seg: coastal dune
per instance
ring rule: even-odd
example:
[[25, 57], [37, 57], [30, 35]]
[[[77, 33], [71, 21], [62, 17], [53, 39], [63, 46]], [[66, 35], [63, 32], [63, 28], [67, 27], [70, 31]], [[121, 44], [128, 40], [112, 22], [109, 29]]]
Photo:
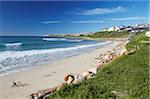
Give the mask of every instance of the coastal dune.
[[[99, 60], [95, 59], [96, 58], [101, 54], [103, 54], [116, 46], [120, 43], [120, 41], [116, 41], [109, 44], [105, 45], [90, 52], [84, 53], [74, 56], [63, 59], [60, 60], [44, 66], [41, 66], [27, 70], [19, 72], [4, 76], [0, 77], [0, 95], [1, 99], [28, 99], [30, 94], [39, 90], [46, 88], [54, 87], [63, 82], [63, 79], [66, 74], [73, 73], [80, 73], [89, 69], [95, 66], [99, 63]], [[13, 81], [18, 82], [23, 86], [14, 87], [11, 85], [13, 85]]]

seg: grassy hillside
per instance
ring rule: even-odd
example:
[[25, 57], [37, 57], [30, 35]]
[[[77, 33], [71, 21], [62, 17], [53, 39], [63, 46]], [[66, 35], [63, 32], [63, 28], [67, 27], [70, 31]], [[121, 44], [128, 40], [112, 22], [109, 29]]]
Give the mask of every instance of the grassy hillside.
[[88, 35], [87, 37], [96, 38], [121, 38], [122, 37], [123, 38], [128, 36], [129, 34], [129, 32], [120, 32], [114, 31], [112, 32], [97, 32], [92, 35]]
[[[76, 85], [68, 85], [63, 88], [57, 92], [49, 96], [49, 99], [115, 99], [113, 98], [118, 99], [148, 99], [149, 97], [149, 63], [149, 44], [140, 44], [141, 40], [148, 40], [148, 38], [144, 37], [144, 34], [138, 34], [127, 46], [128, 49], [132, 48], [134, 45], [135, 44], [139, 45], [140, 47], [140, 49], [136, 52], [132, 54], [126, 56], [122, 56], [110, 63], [106, 66], [99, 69], [98, 74], [94, 78], [83, 81], [83, 82]], [[112, 91], [119, 92], [116, 94], [112, 93]]]
[[141, 47], [144, 45], [140, 42], [143, 41], [149, 41], [149, 38], [145, 36], [145, 32], [144, 32], [142, 33], [141, 33], [131, 39], [131, 42], [127, 44], [126, 48], [129, 50], [135, 47], [135, 45], [137, 45]]

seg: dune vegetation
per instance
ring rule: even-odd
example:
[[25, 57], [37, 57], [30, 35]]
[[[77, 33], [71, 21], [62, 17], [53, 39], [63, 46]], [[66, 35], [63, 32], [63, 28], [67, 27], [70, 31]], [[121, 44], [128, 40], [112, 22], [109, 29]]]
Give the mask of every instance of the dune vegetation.
[[108, 32], [104, 31], [106, 32], [98, 31], [100, 32], [97, 32], [92, 35], [87, 35], [87, 37], [94, 38], [126, 38], [129, 34], [129, 32], [125, 31], [124, 32], [120, 32], [116, 31]]
[[146, 37], [145, 37], [144, 33], [137, 33], [139, 34], [132, 38], [131, 42], [126, 45], [127, 50], [132, 50], [135, 46], [139, 46], [139, 49], [134, 53], [127, 55], [121, 55], [123, 56], [117, 58], [111, 62], [107, 65], [100, 68], [98, 71], [97, 75], [93, 78], [83, 81], [81, 83], [74, 85], [75, 84], [70, 85], [67, 85], [61, 89], [59, 91], [55, 92], [49, 96], [49, 99], [148, 99], [149, 97], [149, 44], [140, 42], [144, 40], [148, 41], [150, 39]]

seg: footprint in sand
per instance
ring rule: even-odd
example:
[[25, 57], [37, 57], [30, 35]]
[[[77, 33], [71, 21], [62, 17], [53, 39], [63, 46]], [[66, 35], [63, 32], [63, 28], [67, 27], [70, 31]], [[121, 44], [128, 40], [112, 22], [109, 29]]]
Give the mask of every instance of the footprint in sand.
[[53, 70], [52, 74], [47, 74], [43, 76], [48, 77], [53, 76], [53, 74], [57, 73], [54, 71]]
[[48, 77], [52, 76], [52, 74], [48, 74], [43, 76]]
[[54, 70], [52, 73], [56, 73]]

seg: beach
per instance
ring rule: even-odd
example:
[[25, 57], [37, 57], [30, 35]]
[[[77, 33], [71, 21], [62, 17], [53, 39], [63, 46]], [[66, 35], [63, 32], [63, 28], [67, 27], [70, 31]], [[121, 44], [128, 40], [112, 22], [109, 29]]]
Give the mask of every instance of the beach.
[[[84, 53], [74, 56], [59, 60], [50, 64], [43, 66], [41, 66], [27, 70], [19, 72], [4, 76], [0, 77], [0, 97], [3, 99], [28, 99], [30, 94], [39, 90], [46, 88], [54, 87], [63, 82], [63, 79], [66, 74], [73, 73], [80, 73], [89, 69], [95, 66], [99, 63], [99, 60], [95, 59], [96, 58], [101, 54], [103, 54], [116, 46], [121, 42], [119, 41], [108, 44], [96, 49], [86, 53]], [[12, 87], [13, 81], [19, 82], [23, 84], [23, 86], [17, 87]]]

